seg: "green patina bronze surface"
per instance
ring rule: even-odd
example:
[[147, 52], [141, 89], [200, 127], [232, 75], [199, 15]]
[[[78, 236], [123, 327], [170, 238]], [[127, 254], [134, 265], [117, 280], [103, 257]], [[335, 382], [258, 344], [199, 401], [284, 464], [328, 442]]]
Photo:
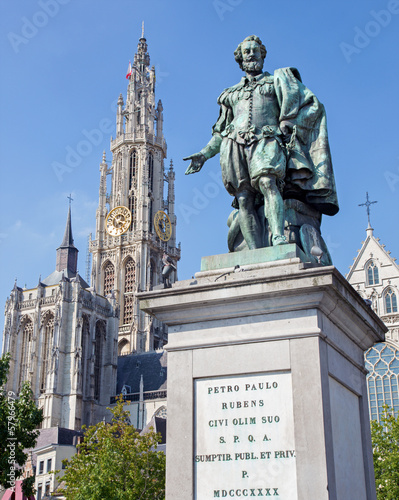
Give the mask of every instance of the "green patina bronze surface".
[[[186, 174], [198, 172], [207, 160], [219, 153], [224, 185], [229, 193], [234, 197], [233, 206], [236, 210], [230, 218], [230, 229], [228, 241], [230, 251], [235, 251], [296, 243], [308, 253], [300, 239], [302, 233], [306, 239], [306, 246], [313, 242], [315, 246], [326, 247], [320, 233], [320, 214], [333, 215], [338, 212], [338, 205], [327, 132], [325, 110], [314, 94], [302, 83], [299, 72], [294, 68], [277, 69], [273, 74], [262, 71], [267, 50], [258, 37], [249, 36], [240, 44], [234, 54], [236, 60], [245, 74], [239, 83], [224, 90], [218, 99], [220, 110], [219, 117], [213, 128], [212, 139], [198, 152], [183, 159], [191, 161]], [[300, 233], [301, 226], [293, 228], [290, 221], [298, 218], [286, 213], [286, 205], [291, 200], [298, 201], [302, 206], [301, 210], [314, 213], [315, 223], [313, 232], [306, 229]]]
[[236, 266], [240, 266], [250, 265], [289, 259], [298, 258], [303, 262], [307, 262], [308, 260], [305, 254], [299, 248], [296, 244], [287, 244], [252, 250], [244, 250], [239, 252], [222, 254], [203, 257], [201, 260], [201, 271], [207, 271], [219, 269], [231, 268]]

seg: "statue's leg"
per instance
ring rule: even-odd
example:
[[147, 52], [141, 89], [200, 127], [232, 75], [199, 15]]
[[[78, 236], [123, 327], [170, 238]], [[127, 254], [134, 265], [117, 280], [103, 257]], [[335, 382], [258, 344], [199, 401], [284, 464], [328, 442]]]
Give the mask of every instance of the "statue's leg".
[[246, 190], [242, 190], [236, 194], [236, 196], [239, 206], [239, 218], [240, 228], [244, 238], [250, 250], [251, 249], [262, 248], [262, 240], [260, 232], [260, 226], [255, 208], [255, 193]]
[[277, 185], [275, 176], [270, 174], [260, 177], [259, 182], [259, 188], [264, 197], [264, 203], [265, 217], [267, 218], [272, 234], [272, 244], [275, 245], [285, 244], [287, 241], [284, 235], [284, 225], [285, 221], [284, 212], [284, 205], [282, 197]]
[[239, 211], [238, 215], [241, 232], [244, 239], [249, 249], [254, 249], [262, 247], [262, 238], [260, 233], [261, 229], [255, 207], [255, 201], [256, 191], [252, 189], [248, 170], [247, 149], [242, 145], [228, 138], [224, 138], [220, 150], [220, 160], [222, 171], [222, 178], [227, 191], [237, 199]]

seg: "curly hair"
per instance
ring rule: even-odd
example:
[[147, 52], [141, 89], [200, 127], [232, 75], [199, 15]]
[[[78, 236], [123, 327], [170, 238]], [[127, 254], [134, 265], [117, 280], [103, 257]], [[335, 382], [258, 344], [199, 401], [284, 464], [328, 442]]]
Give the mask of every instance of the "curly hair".
[[263, 60], [266, 58], [267, 51], [265, 46], [260, 39], [260, 38], [254, 35], [252, 35], [247, 37], [239, 44], [237, 48], [234, 52], [235, 59], [236, 61], [239, 65], [242, 70], [242, 64], [243, 58], [241, 49], [243, 43], [249, 41], [255, 41], [260, 47], [261, 56]]

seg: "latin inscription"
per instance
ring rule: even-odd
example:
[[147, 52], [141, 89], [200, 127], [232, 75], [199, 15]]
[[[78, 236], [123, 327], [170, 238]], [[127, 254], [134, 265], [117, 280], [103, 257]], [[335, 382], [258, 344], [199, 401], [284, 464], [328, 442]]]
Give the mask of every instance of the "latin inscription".
[[200, 379], [195, 381], [195, 444], [194, 448], [195, 498], [199, 500], [205, 500], [209, 498], [264, 497], [288, 498], [292, 500], [297, 499], [296, 478], [296, 455], [294, 441], [294, 433], [291, 377], [290, 373], [249, 375], [211, 379]]

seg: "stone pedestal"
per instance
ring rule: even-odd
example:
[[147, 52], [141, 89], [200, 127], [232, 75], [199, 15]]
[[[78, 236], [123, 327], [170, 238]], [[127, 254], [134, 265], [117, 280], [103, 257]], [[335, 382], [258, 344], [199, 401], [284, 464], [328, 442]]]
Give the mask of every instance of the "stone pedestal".
[[288, 500], [332, 500], [375, 499], [375, 491], [363, 353], [376, 342], [383, 340], [384, 325], [334, 267], [324, 267], [301, 263], [300, 256], [263, 264], [254, 263], [197, 273], [196, 279], [176, 283], [173, 288], [140, 294], [141, 308], [169, 326], [168, 359], [167, 500], [177, 500], [249, 497], [272, 497]]

